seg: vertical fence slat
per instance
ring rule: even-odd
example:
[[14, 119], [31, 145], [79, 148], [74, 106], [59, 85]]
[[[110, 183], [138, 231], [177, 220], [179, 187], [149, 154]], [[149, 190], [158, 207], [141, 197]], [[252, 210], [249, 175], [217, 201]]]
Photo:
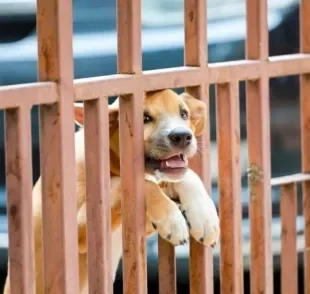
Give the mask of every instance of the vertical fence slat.
[[251, 227], [251, 270], [250, 277], [252, 294], [273, 294], [273, 288], [272, 254], [271, 241], [271, 195], [270, 178], [271, 174], [270, 161], [270, 120], [269, 97], [269, 82], [267, 72], [268, 44], [267, 0], [247, 0], [247, 29], [246, 54], [248, 59], [260, 60], [260, 69], [261, 79], [254, 81], [249, 81], [246, 83], [247, 127], [247, 133], [249, 149], [249, 207]]
[[173, 294], [177, 292], [176, 285], [176, 270], [175, 265], [176, 267], [175, 256], [175, 250], [171, 244], [170, 244], [159, 236], [158, 237], [158, 255], [159, 269], [158, 267], [159, 275], [159, 294], [165, 294], [169, 293]]
[[269, 54], [268, 49], [269, 48], [268, 43], [268, 5], [267, 0], [246, 0], [247, 24], [247, 28], [246, 51], [246, 59], [259, 59], [265, 63]]
[[110, 191], [109, 134], [109, 128], [108, 105], [107, 99], [102, 98], [84, 102], [85, 122], [85, 142], [86, 176], [87, 222], [87, 245], [88, 267], [88, 281], [90, 294], [111, 294], [113, 291], [112, 274], [111, 259], [111, 234]]
[[143, 130], [142, 119], [143, 115], [142, 110], [142, 92], [134, 95], [122, 96], [120, 100], [120, 150], [121, 170], [122, 200], [123, 251], [123, 294], [130, 294], [132, 293], [143, 294], [147, 293], [146, 258], [145, 218], [145, 199], [143, 191], [144, 169], [144, 158], [140, 156], [143, 152]]
[[[310, 173], [310, 74], [306, 74], [300, 76], [300, 101], [301, 123], [301, 138], [302, 142], [301, 146], [302, 152], [302, 171], [306, 173]], [[310, 244], [310, 182], [308, 181], [303, 183], [303, 210], [305, 222], [305, 240], [304, 263], [304, 281], [310, 281], [310, 250], [309, 252]], [[300, 49], [301, 53], [310, 53], [310, 21], [309, 17], [310, 11], [310, 2], [306, 0], [300, 0]], [[304, 293], [310, 294], [310, 283], [304, 282]]]
[[219, 197], [220, 205], [219, 210], [220, 214], [221, 236], [221, 245], [220, 268], [221, 276], [221, 294], [233, 293], [238, 294], [243, 293], [243, 268], [242, 245], [242, 238], [241, 225], [242, 221], [241, 200], [241, 190], [240, 159], [240, 126], [239, 103], [239, 86], [237, 81], [230, 84], [223, 84], [217, 85], [216, 92], [217, 134], [218, 153], [219, 163]]
[[129, 74], [137, 74], [141, 73], [142, 67], [141, 37], [141, 0], [117, 0], [117, 30], [118, 58], [118, 73]]
[[[143, 191], [144, 169], [143, 146], [143, 90], [136, 89], [135, 93], [120, 97], [120, 150], [122, 197], [123, 255], [123, 294], [129, 294], [133, 293], [140, 294], [147, 294], [146, 257], [145, 218], [145, 199]], [[141, 0], [117, 0], [117, 12], [118, 50], [118, 72], [125, 74], [140, 74], [142, 66], [141, 39]]]
[[30, 109], [26, 107], [10, 109], [5, 111], [5, 141], [6, 163], [7, 210], [8, 212], [9, 236], [9, 259], [10, 289], [11, 293], [20, 294], [26, 294], [35, 293], [34, 274], [34, 255], [32, 209], [32, 171], [31, 140], [31, 126]]
[[206, 66], [208, 57], [207, 38], [207, 0], [184, 0], [184, 12], [185, 36], [184, 61], [185, 65], [190, 66]]
[[158, 239], [159, 261], [159, 294], [170, 294], [177, 293], [176, 280], [176, 263], [174, 246], [159, 236]]
[[167, 241], [158, 236], [158, 247], [159, 279], [159, 294], [175, 294], [177, 290], [176, 283], [176, 269], [175, 250], [174, 246]]
[[[207, 13], [206, 9], [207, 5], [206, 0], [185, 0], [184, 14], [185, 26], [185, 37], [184, 60], [184, 64], [188, 66], [197, 66], [206, 67], [208, 56], [207, 49], [207, 20], [206, 22]], [[213, 263], [212, 250], [204, 247], [192, 238], [190, 238], [190, 293], [200, 294], [204, 293], [213, 294]], [[210, 179], [210, 167], [209, 163], [210, 156], [209, 151], [210, 137], [209, 124], [207, 124], [205, 134], [200, 138], [201, 150], [201, 154], [192, 159], [190, 164], [193, 168], [201, 177], [209, 193], [211, 192]], [[207, 113], [209, 113], [209, 89], [207, 85], [202, 85], [199, 87], [187, 87], [186, 91], [197, 98], [203, 100], [207, 105]], [[209, 79], [205, 77], [206, 81]]]
[[73, 82], [72, 33], [72, 2], [57, 0], [37, 0], [37, 20], [39, 65], [38, 71], [39, 81], [58, 81], [59, 102], [51, 105], [40, 106], [40, 139], [43, 209], [43, 242], [44, 264], [44, 283], [45, 293], [73, 294], [79, 292], [78, 271], [77, 229], [77, 217], [75, 176], [74, 127], [74, 114], [73, 103], [74, 97]]
[[282, 185], [280, 189], [281, 191], [280, 205], [281, 215], [281, 294], [287, 294], [298, 293], [298, 269], [297, 246], [296, 240], [297, 234], [296, 226], [297, 210], [297, 189], [296, 184], [292, 184]]
[[[190, 271], [190, 293], [196, 294], [211, 294], [214, 292], [213, 287], [214, 287], [213, 280], [213, 254], [211, 248], [207, 248], [197, 242], [190, 236], [190, 257], [189, 261]], [[207, 119], [206, 126], [205, 125], [206, 131], [199, 139], [200, 151], [195, 157], [190, 160], [190, 166], [201, 178], [211, 198], [211, 187], [210, 164], [210, 128], [209, 119]], [[203, 100], [206, 102], [207, 114], [209, 114], [209, 92], [207, 86], [201, 85], [203, 86], [186, 88], [187, 93]]]

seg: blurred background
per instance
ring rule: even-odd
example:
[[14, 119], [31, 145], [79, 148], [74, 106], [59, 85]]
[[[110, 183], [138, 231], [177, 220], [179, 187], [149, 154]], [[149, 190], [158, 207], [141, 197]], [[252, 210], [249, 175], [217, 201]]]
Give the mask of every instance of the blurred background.
[[[74, 11], [73, 18], [74, 38], [73, 42], [75, 78], [81, 78], [113, 74], [117, 73], [116, 4], [116, 0], [72, 0]], [[35, 82], [37, 78], [36, 9], [36, 0], [0, 0], [0, 85], [8, 85]], [[299, 83], [298, 75], [270, 80], [271, 132], [272, 177], [301, 172], [300, 136]], [[183, 20], [183, 0], [144, 0], [142, 7], [142, 24], [143, 70], [147, 70], [183, 66], [184, 43]], [[210, 63], [245, 59], [246, 15], [245, 0], [208, 0], [208, 54]], [[269, 51], [271, 56], [295, 53], [299, 52], [299, 0], [269, 0], [268, 16], [269, 34]], [[240, 123], [242, 139], [241, 147], [242, 193], [243, 220], [242, 224], [245, 284], [245, 293], [249, 293], [249, 255], [250, 251], [249, 236], [247, 177], [246, 173], [247, 165], [246, 115], [244, 83], [240, 82]], [[3, 112], [0, 110], [0, 292], [2, 289], [7, 267], [8, 241], [6, 209], [5, 169], [4, 152]], [[280, 270], [279, 255], [281, 247], [280, 238], [281, 231], [279, 213], [279, 189], [272, 189], [273, 212], [272, 227], [272, 243], [274, 262], [275, 293], [281, 293], [279, 276]], [[212, 196], [218, 204], [216, 133], [214, 93], [214, 87], [210, 86], [211, 116], [211, 136]], [[178, 293], [188, 293], [188, 245], [176, 248], [178, 283]], [[151, 293], [158, 293], [157, 236], [148, 239], [148, 273]], [[33, 180], [36, 181], [39, 175], [38, 108], [32, 108], [33, 151]], [[297, 241], [299, 260], [299, 280], [300, 294], [303, 284], [303, 267], [301, 255], [303, 244], [303, 219], [301, 213], [301, 199], [299, 190], [299, 198], [297, 225], [298, 232]], [[214, 251], [214, 265], [215, 293], [219, 293], [219, 245]], [[121, 268], [114, 288], [121, 290]]]

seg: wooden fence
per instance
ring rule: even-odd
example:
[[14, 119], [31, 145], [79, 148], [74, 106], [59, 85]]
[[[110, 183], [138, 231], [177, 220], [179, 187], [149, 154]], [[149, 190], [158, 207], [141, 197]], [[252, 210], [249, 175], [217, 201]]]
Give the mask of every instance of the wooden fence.
[[[238, 81], [246, 81], [247, 116], [247, 139], [249, 143], [249, 202], [251, 229], [251, 294], [271, 294], [273, 290], [273, 270], [271, 244], [271, 185], [281, 185], [281, 207], [283, 227], [287, 232], [282, 237], [282, 290], [290, 294], [297, 293], [297, 257], [291, 254], [296, 252], [296, 182], [303, 182], [303, 203], [305, 223], [305, 293], [310, 293], [310, 228], [310, 174], [310, 113], [310, 0], [301, 0], [300, 7], [300, 53], [287, 56], [268, 57], [267, 0], [247, 0], [247, 23], [246, 60], [213, 64], [208, 64], [207, 41], [206, 0], [185, 0], [185, 43], [184, 66], [165, 70], [141, 71], [141, 0], [118, 0], [117, 17], [118, 39], [118, 75], [73, 80], [72, 37], [72, 1], [54, 0], [38, 0], [37, 11], [38, 55], [38, 83], [0, 87], [0, 108], [5, 109], [6, 135], [6, 151], [10, 258], [12, 294], [26, 294], [35, 293], [34, 284], [33, 243], [31, 198], [32, 191], [31, 136], [30, 110], [35, 104], [40, 106], [40, 122], [41, 170], [43, 179], [44, 261], [46, 293], [69, 294], [78, 293], [77, 231], [71, 228], [77, 227], [75, 200], [74, 121], [73, 101], [85, 101], [86, 150], [101, 159], [96, 162], [86, 160], [93, 171], [94, 181], [104, 178], [106, 182], [93, 185], [89, 193], [101, 198], [104, 203], [109, 202], [108, 191], [109, 171], [104, 167], [108, 156], [100, 151], [108, 138], [107, 119], [107, 96], [120, 95], [121, 150], [123, 189], [127, 191], [127, 197], [123, 198], [123, 232], [130, 232], [123, 241], [123, 276], [124, 294], [147, 294], [145, 237], [144, 236], [144, 201], [141, 190], [143, 178], [142, 133], [142, 110], [138, 107], [142, 102], [143, 91], [185, 87], [188, 92], [203, 100], [209, 105], [208, 90], [210, 84], [216, 84], [216, 103], [218, 135], [221, 236], [221, 261], [220, 273], [222, 294], [243, 292], [243, 281], [239, 152], [239, 118]], [[270, 161], [269, 78], [299, 74], [301, 77], [301, 96], [302, 174], [271, 180]], [[113, 293], [109, 270], [110, 264], [104, 262], [111, 249], [109, 242], [95, 247], [97, 240], [108, 239], [110, 230], [102, 231], [98, 225], [96, 231], [89, 236], [89, 293]], [[190, 294], [213, 293], [212, 251], [191, 240], [190, 245]], [[160, 239], [159, 250], [160, 293], [176, 293], [176, 284], [174, 249]], [[202, 136], [204, 160], [191, 163], [210, 189], [209, 131]], [[89, 208], [94, 212], [88, 216], [88, 223], [109, 223], [109, 214], [103, 206]], [[52, 190], [55, 197], [47, 197]], [[134, 164], [135, 174], [130, 171]]]

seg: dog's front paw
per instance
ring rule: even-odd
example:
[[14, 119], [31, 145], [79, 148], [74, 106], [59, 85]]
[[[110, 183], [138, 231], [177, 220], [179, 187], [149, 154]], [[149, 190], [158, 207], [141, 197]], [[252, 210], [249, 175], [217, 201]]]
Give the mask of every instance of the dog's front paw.
[[220, 232], [219, 222], [219, 218], [214, 204], [211, 198], [207, 197], [196, 199], [187, 203], [183, 203], [180, 207], [183, 214], [187, 221], [188, 225], [190, 229], [190, 233], [195, 240], [205, 246], [215, 247], [218, 241]]
[[163, 218], [156, 220], [152, 220], [153, 227], [157, 230], [158, 234], [164, 239], [176, 246], [178, 245], [182, 245], [188, 242], [189, 236], [188, 228], [187, 223], [184, 217], [179, 209], [176, 204], [175, 209], [168, 214], [166, 214]]

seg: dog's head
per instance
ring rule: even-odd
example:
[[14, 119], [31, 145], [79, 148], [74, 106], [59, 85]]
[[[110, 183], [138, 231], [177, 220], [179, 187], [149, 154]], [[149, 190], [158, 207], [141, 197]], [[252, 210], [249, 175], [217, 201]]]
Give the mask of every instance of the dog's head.
[[188, 164], [188, 158], [194, 156], [197, 151], [197, 143], [196, 136], [201, 135], [204, 129], [206, 117], [206, 107], [203, 102], [194, 98], [186, 93], [179, 95], [171, 90], [164, 90], [146, 94], [144, 101], [144, 139], [145, 161], [145, 167], [148, 172], [156, 173], [159, 178], [166, 181], [173, 181], [182, 179]]
[[[204, 130], [206, 119], [206, 104], [186, 93], [179, 95], [171, 90], [163, 90], [159, 91], [144, 93], [144, 142], [145, 170], [149, 173], [154, 174], [163, 181], [181, 181], [188, 167], [188, 159], [196, 154], [197, 150], [197, 141], [196, 137], [202, 134]], [[118, 108], [117, 102], [109, 108], [110, 120], [110, 130], [115, 127], [115, 121]], [[83, 124], [83, 117], [81, 108], [75, 107], [75, 118], [79, 124]]]

